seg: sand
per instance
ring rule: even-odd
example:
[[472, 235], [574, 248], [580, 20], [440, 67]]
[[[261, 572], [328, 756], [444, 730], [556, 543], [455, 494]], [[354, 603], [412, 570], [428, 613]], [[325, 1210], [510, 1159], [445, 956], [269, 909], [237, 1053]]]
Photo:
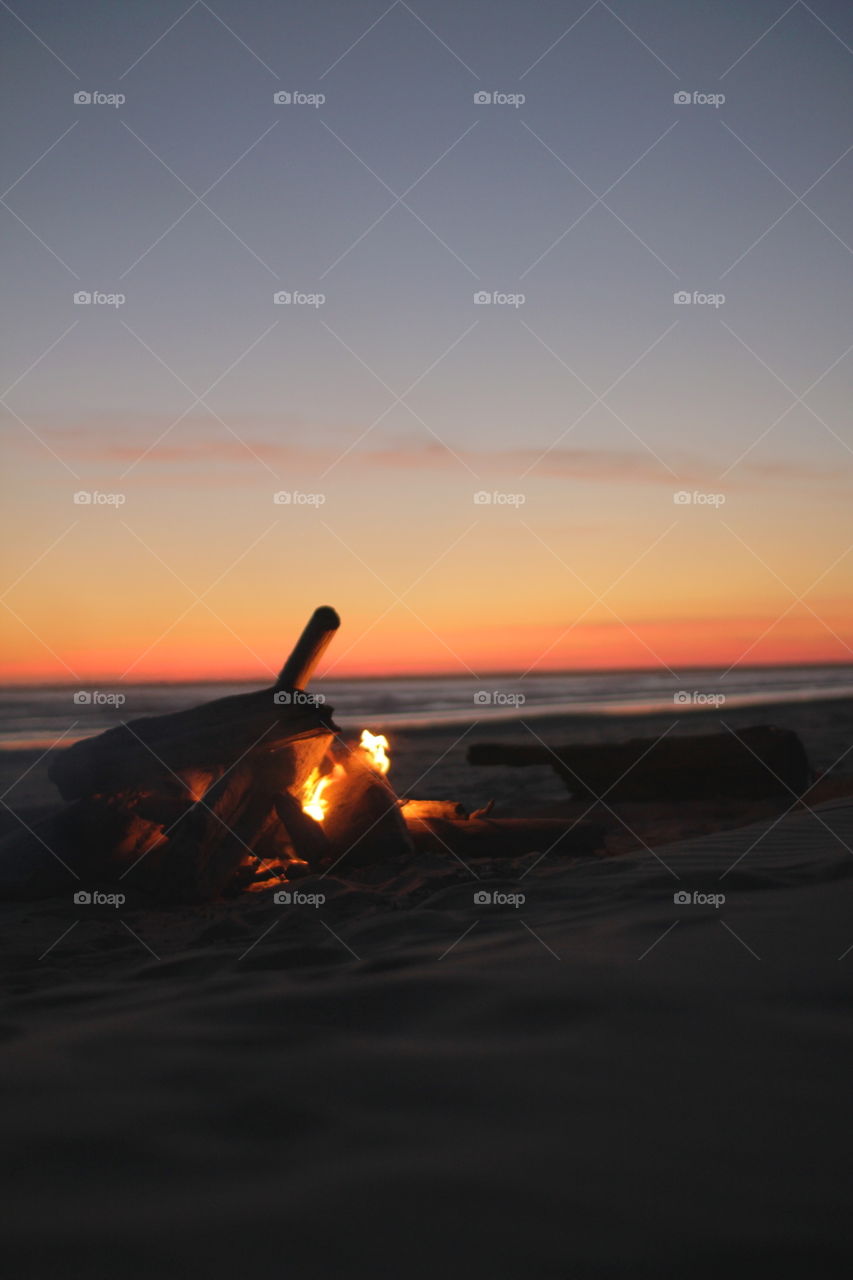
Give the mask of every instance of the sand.
[[[280, 906], [266, 893], [206, 907], [140, 911], [77, 905], [65, 898], [0, 907], [5, 942], [2, 1079], [10, 1105], [5, 1126], [6, 1253], [16, 1273], [29, 1276], [498, 1277], [752, 1275], [763, 1263], [789, 1275], [847, 1275], [851, 1248], [847, 1206], [853, 944], [853, 802], [843, 797], [714, 834], [660, 841], [599, 859], [479, 863], [472, 873], [441, 858], [299, 881], [299, 891], [326, 901]], [[852, 708], [835, 705], [759, 716], [799, 730], [822, 768], [843, 749]], [[460, 795], [476, 781], [459, 761], [468, 740], [447, 755], [420, 794]], [[436, 759], [436, 736], [398, 743], [397, 775]], [[530, 801], [567, 804], [556, 779], [539, 770], [527, 776]], [[46, 801], [41, 764], [25, 779], [31, 812]], [[566, 724], [538, 730], [546, 740], [568, 740]], [[475, 893], [504, 894], [504, 904], [475, 902]]]

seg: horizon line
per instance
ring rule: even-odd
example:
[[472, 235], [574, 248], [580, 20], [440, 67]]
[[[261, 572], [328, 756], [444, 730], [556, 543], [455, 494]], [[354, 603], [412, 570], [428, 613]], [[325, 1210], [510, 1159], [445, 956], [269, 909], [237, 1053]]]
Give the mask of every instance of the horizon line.
[[[433, 671], [396, 672], [390, 675], [364, 674], [316, 676], [314, 684], [324, 680], [350, 682], [424, 680], [445, 680], [474, 681], [486, 678], [506, 677], [518, 680], [542, 677], [664, 674], [668, 669], [664, 667], [632, 667], [570, 668], [548, 668], [532, 672], [521, 673], [505, 668], [490, 669], [474, 674]], [[204, 678], [183, 678], [167, 677], [130, 681], [106, 675], [100, 677], [87, 677], [88, 682], [126, 684], [130, 687], [149, 687], [231, 684], [273, 687], [248, 676], [226, 675]], [[816, 661], [747, 663], [731, 668], [722, 663], [717, 664], [699, 663], [682, 667], [683, 672], [754, 671], [785, 670], [825, 670], [839, 668], [853, 668], [853, 661]], [[80, 687], [80, 682], [47, 680], [0, 680], [0, 689], [72, 689]], [[668, 672], [673, 678], [678, 679], [678, 674]]]

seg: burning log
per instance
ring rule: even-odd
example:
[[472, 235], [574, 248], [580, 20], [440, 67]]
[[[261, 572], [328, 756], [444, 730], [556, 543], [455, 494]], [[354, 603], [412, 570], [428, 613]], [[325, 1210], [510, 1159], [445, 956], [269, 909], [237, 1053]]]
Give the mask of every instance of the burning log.
[[335, 860], [346, 858], [348, 865], [357, 866], [414, 852], [413, 847], [397, 796], [385, 778], [389, 763], [387, 756], [387, 739], [364, 730], [359, 748], [346, 754], [335, 766], [323, 795], [328, 805], [323, 817], [323, 830]]
[[553, 748], [522, 744], [474, 744], [469, 749], [468, 760], [471, 764], [521, 767], [546, 764], [553, 768], [572, 794], [593, 797], [607, 792], [608, 800], [642, 801], [735, 798], [783, 798], [803, 793], [811, 781], [811, 771], [803, 745], [795, 732], [761, 725], [733, 733], [671, 737], [656, 742], [639, 738], [620, 744], [567, 745]]
[[317, 864], [331, 858], [331, 846], [321, 824], [306, 811], [304, 805], [289, 792], [285, 791], [275, 797], [274, 807], [291, 841], [297, 857], [309, 864]]
[[409, 800], [401, 801], [403, 818], [410, 824], [416, 820], [448, 819], [453, 820], [463, 820], [469, 817], [463, 806], [457, 802], [433, 800]]
[[224, 891], [249, 853], [261, 860], [260, 850], [270, 838], [280, 854], [294, 843], [289, 829], [282, 825], [276, 806], [276, 798], [287, 778], [299, 783], [325, 754], [333, 736], [324, 733], [290, 743], [287, 747], [260, 757], [249, 756], [237, 768], [221, 777], [201, 800], [192, 805], [169, 833], [169, 856], [163, 860], [160, 870], [160, 888], [163, 896], [175, 899], [214, 898]]

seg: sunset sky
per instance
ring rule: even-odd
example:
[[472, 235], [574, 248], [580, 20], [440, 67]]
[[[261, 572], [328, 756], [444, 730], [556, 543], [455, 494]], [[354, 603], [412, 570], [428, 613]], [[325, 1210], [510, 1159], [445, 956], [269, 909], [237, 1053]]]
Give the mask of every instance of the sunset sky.
[[[337, 675], [852, 661], [852, 537], [853, 145], [849, 130], [853, 58], [853, 8], [841, 0], [699, 4], [670, 0], [338, 3], [293, 6], [264, 0], [112, 5], [33, 0], [0, 9], [6, 65], [1, 95], [7, 121], [3, 190], [7, 329], [2, 356], [4, 672], [8, 682], [264, 677], [276, 669], [313, 606], [334, 604], [345, 624], [327, 667]], [[124, 295], [123, 305], [74, 303], [77, 292]], [[125, 95], [124, 104], [73, 101], [78, 94]], [[325, 95], [325, 102], [274, 102], [274, 94]], [[475, 94], [524, 95], [525, 102], [475, 102]]]

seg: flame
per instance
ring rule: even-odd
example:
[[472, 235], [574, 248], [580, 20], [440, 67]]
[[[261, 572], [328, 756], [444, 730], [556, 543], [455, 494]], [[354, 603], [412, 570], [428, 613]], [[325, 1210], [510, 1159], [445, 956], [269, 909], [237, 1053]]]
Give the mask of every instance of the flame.
[[[321, 775], [319, 766], [313, 769], [302, 789], [302, 811], [321, 824], [327, 815], [331, 798], [325, 794], [330, 785], [346, 776], [346, 768], [338, 762], [331, 771]], [[388, 754], [389, 740], [383, 735], [376, 735], [365, 729], [362, 733], [358, 748], [365, 753], [371, 768], [383, 775], [387, 773], [390, 767], [390, 760]]]
[[344, 775], [344, 771], [341, 765], [337, 764], [331, 772], [321, 777], [318, 767], [313, 769], [303, 788], [303, 799], [302, 810], [317, 822], [322, 822], [328, 810], [329, 800], [324, 793], [331, 782]]
[[368, 755], [372, 767], [383, 775], [388, 773], [390, 766], [390, 760], [387, 753], [389, 745], [387, 737], [383, 735], [375, 735], [366, 729], [361, 733], [360, 748]]

